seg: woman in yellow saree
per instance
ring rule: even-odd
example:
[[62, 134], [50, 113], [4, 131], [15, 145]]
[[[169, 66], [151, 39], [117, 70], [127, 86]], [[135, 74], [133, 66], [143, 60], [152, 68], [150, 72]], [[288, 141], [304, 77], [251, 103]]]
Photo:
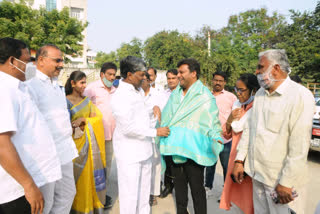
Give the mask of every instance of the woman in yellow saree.
[[80, 71], [73, 71], [67, 81], [65, 88], [67, 97], [67, 102], [73, 128], [74, 129], [73, 136], [74, 141], [78, 150], [79, 156], [74, 161], [74, 175], [77, 192], [71, 210], [71, 214], [102, 214], [105, 201], [106, 189], [106, 177], [105, 173], [106, 161], [105, 156], [104, 131], [102, 121], [102, 114], [87, 97], [83, 97], [82, 95], [86, 86], [86, 75]]

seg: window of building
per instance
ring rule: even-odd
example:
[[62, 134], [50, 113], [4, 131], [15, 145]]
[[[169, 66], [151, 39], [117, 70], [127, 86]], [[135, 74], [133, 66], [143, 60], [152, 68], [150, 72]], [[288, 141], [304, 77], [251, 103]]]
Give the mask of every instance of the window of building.
[[56, 0], [46, 0], [46, 9], [47, 11], [51, 11], [55, 9], [56, 9]]
[[81, 20], [85, 17], [83, 17], [83, 12], [84, 12], [83, 8], [81, 8], [71, 7], [71, 17], [76, 18], [79, 20]]

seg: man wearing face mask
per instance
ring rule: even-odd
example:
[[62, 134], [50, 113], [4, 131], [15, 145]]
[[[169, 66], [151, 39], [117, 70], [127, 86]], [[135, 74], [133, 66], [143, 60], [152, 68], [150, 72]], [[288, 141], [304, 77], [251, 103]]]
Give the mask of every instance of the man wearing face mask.
[[256, 94], [253, 104], [251, 116], [244, 128], [242, 136], [237, 149], [238, 151], [235, 161], [235, 165], [233, 170], [233, 174], [237, 183], [241, 184], [243, 180], [244, 171], [252, 178], [253, 186], [253, 191], [254, 213], [264, 214], [271, 213], [296, 213], [303, 214], [305, 209], [304, 205], [306, 198], [305, 189], [307, 169], [307, 158], [311, 135], [312, 122], [314, 110], [314, 98], [310, 91], [301, 85], [296, 83], [289, 78], [290, 68], [287, 56], [284, 50], [268, 50], [259, 54], [259, 61], [256, 73], [259, 83], [261, 87]]
[[33, 214], [43, 213], [44, 203], [48, 198], [40, 189], [44, 186], [61, 178], [61, 172], [59, 159], [57, 155], [55, 145], [49, 129], [45, 120], [28, 93], [28, 89], [24, 83], [26, 65], [30, 60], [30, 55], [26, 44], [19, 40], [11, 38], [2, 38], [0, 41], [0, 87], [1, 91], [0, 120], [0, 202], [0, 214], [14, 214], [18, 213]]
[[42, 188], [49, 199], [45, 201], [45, 208], [44, 213], [57, 214], [69, 214], [76, 191], [73, 172], [73, 164], [72, 160], [78, 156], [78, 152], [72, 137], [72, 128], [69, 115], [67, 108], [66, 98], [64, 90], [57, 82], [58, 78], [57, 77], [63, 68], [63, 58], [62, 53], [58, 47], [51, 44], [49, 44], [42, 47], [37, 51], [36, 55], [37, 69], [35, 77], [26, 82], [30, 91], [30, 93], [33, 99], [46, 120], [49, 127], [55, 143], [57, 152], [61, 163], [62, 179], [52, 183]]
[[[219, 119], [224, 133], [226, 132], [225, 125], [230, 114], [234, 103], [237, 99], [234, 94], [224, 89], [227, 81], [227, 77], [226, 72], [218, 71], [213, 74], [213, 81], [212, 79], [213, 87], [213, 94], [216, 99], [217, 106], [219, 110]], [[223, 141], [224, 147], [223, 151], [219, 155], [220, 160], [223, 170], [224, 180], [226, 179], [226, 175], [228, 167], [228, 163], [231, 149], [232, 141], [231, 137], [223, 137]], [[216, 166], [216, 164], [206, 168], [205, 184], [207, 198], [214, 194], [212, 190], [213, 185]]]
[[[109, 178], [112, 164], [113, 154], [113, 147], [112, 138], [115, 126], [115, 122], [112, 115], [111, 104], [111, 97], [117, 89], [112, 85], [116, 77], [117, 67], [113, 62], [107, 62], [102, 65], [100, 72], [100, 79], [88, 85], [83, 94], [88, 97], [98, 108], [102, 112], [103, 116], [104, 131], [105, 137], [106, 162], [106, 167], [107, 182], [109, 182]], [[105, 209], [112, 207], [112, 198], [106, 194], [106, 200]]]
[[[150, 210], [149, 199], [151, 187], [152, 159], [153, 151], [152, 138], [159, 136], [167, 137], [170, 132], [168, 127], [155, 128], [150, 118], [149, 111], [150, 108], [145, 105], [143, 93], [141, 90], [142, 81], [145, 80], [146, 65], [142, 59], [133, 56], [129, 56], [121, 60], [120, 65], [120, 70], [122, 78], [118, 88], [113, 96], [111, 103], [112, 112], [116, 122], [116, 125], [113, 137], [114, 143], [114, 150], [117, 167], [118, 177], [119, 196], [120, 210], [120, 214], [149, 214]], [[152, 109], [154, 117], [161, 119], [161, 114], [158, 106], [153, 106]]]

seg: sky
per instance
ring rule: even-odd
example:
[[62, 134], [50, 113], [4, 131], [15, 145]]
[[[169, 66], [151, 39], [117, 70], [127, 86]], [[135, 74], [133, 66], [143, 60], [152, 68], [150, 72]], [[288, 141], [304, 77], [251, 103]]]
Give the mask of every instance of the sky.
[[269, 14], [275, 11], [286, 16], [289, 20], [289, 10], [292, 9], [300, 11], [313, 11], [317, 3], [317, 0], [218, 0], [157, 0], [88, 0], [88, 47], [94, 51], [102, 51], [108, 53], [117, 49], [124, 42], [129, 42], [135, 37], [144, 40], [163, 30], [177, 30], [182, 33], [189, 33], [193, 35], [205, 25], [217, 30], [227, 25], [230, 15], [235, 15], [250, 9], [258, 9], [263, 7], [268, 9]]

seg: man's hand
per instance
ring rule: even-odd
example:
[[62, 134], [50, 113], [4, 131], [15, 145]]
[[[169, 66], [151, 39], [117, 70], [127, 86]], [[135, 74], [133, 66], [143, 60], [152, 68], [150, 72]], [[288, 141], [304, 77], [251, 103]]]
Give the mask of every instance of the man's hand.
[[159, 107], [158, 106], [154, 106], [153, 111], [154, 116], [158, 118], [159, 124], [161, 121], [161, 111]]
[[75, 128], [86, 124], [86, 119], [84, 118], [79, 118], [75, 120], [72, 122], [72, 127]]
[[242, 163], [235, 163], [234, 166], [232, 173], [233, 177], [234, 175], [235, 181], [239, 184], [241, 184], [244, 178], [244, 167]]
[[276, 193], [277, 191], [279, 202], [282, 204], [286, 204], [294, 200], [292, 196], [292, 188], [288, 188], [279, 184], [278, 184], [275, 189]]
[[24, 189], [26, 199], [29, 203], [31, 207], [31, 214], [36, 214], [40, 213], [41, 214], [43, 213], [44, 201], [42, 194], [37, 186], [33, 183], [32, 184], [25, 186]]
[[166, 137], [170, 134], [170, 129], [167, 127], [159, 127], [161, 128], [157, 128], [157, 136]]
[[243, 110], [241, 108], [238, 108], [234, 109], [231, 113], [231, 122], [234, 120], [239, 120], [241, 116], [241, 114]]

